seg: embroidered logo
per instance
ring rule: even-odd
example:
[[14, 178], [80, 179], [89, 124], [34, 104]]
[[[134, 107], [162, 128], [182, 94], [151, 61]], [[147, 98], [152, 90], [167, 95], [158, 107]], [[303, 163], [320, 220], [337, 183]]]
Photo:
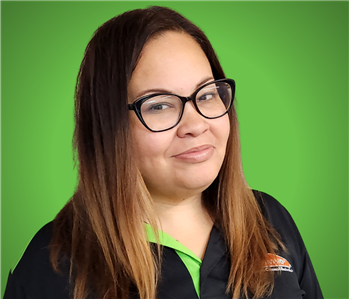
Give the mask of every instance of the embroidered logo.
[[286, 259], [280, 256], [273, 254], [268, 253], [268, 255], [265, 263], [265, 267], [267, 271], [284, 271], [293, 272], [292, 266], [290, 264]]

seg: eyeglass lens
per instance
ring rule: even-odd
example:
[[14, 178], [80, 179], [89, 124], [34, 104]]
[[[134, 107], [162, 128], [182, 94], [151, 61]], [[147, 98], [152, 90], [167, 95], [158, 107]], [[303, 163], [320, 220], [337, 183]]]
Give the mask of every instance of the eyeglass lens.
[[[151, 97], [142, 104], [141, 109], [141, 113], [144, 121], [150, 129], [156, 131], [165, 130], [175, 125], [178, 121], [181, 115], [183, 107], [182, 101], [179, 97], [172, 95], [158, 95], [160, 96]], [[195, 98], [197, 107], [201, 114], [209, 118], [216, 118], [224, 115], [229, 107], [232, 100], [232, 93], [231, 86], [225, 82], [215, 82], [200, 89]]]

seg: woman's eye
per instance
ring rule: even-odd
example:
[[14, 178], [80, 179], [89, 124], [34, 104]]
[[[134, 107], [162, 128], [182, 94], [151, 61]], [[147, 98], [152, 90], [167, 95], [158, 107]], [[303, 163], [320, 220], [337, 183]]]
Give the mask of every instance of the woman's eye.
[[151, 109], [154, 110], [162, 110], [167, 108], [168, 106], [164, 104], [159, 104], [152, 106]]
[[165, 103], [159, 103], [151, 105], [150, 105], [147, 110], [147, 112], [161, 112], [167, 109], [171, 108], [171, 106], [169, 104]]
[[212, 100], [216, 95], [216, 93], [207, 93], [203, 95], [201, 95], [198, 99], [198, 101], [205, 101]]

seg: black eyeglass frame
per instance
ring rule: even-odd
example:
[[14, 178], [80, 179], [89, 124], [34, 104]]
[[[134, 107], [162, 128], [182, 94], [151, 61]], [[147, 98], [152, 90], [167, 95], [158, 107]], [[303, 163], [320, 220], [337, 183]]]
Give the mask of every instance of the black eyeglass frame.
[[[225, 78], [216, 80], [206, 83], [198, 88], [193, 94], [188, 97], [185, 97], [174, 94], [168, 93], [157, 93], [144, 96], [136, 100], [132, 104], [128, 104], [128, 110], [134, 110], [137, 116], [143, 125], [149, 130], [153, 132], [161, 132], [169, 130], [173, 128], [178, 125], [181, 120], [184, 111], [185, 105], [188, 101], [192, 101], [195, 108], [198, 113], [202, 116], [207, 119], [214, 119], [219, 118], [223, 116], [228, 113], [232, 106], [234, 100], [235, 94], [235, 81], [232, 79]], [[141, 111], [141, 107], [143, 103], [147, 100], [151, 98], [160, 95], [170, 95], [178, 97], [182, 102], [182, 108], [178, 120], [174, 125], [169, 128], [161, 130], [153, 130], [147, 126], [142, 116]], [[196, 96], [202, 88], [217, 82], [224, 82], [229, 84], [231, 88], [232, 92], [232, 98], [229, 106], [225, 112], [221, 115], [213, 117], [208, 117], [202, 114], [197, 105], [196, 100]]]

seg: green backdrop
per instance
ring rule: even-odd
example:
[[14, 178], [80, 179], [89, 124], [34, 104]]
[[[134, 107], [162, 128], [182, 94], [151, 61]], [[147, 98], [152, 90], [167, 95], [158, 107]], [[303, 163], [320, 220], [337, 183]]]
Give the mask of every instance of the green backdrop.
[[252, 188], [267, 192], [277, 198], [291, 213], [300, 230], [313, 262], [325, 298], [348, 298], [348, 81], [348, 2], [170, 2], [5, 2], [1, 1], [1, 159], [1, 269], [2, 295], [8, 273], [35, 232], [54, 217], [73, 193], [76, 183], [76, 172], [73, 168], [71, 142], [73, 127], [73, 96], [75, 80], [85, 47], [95, 29], [108, 19], [127, 10], [146, 7], [153, 4], [168, 6], [183, 14], [204, 30], [217, 52], [227, 76], [236, 80], [238, 109], [241, 133], [243, 165], [247, 180]]

